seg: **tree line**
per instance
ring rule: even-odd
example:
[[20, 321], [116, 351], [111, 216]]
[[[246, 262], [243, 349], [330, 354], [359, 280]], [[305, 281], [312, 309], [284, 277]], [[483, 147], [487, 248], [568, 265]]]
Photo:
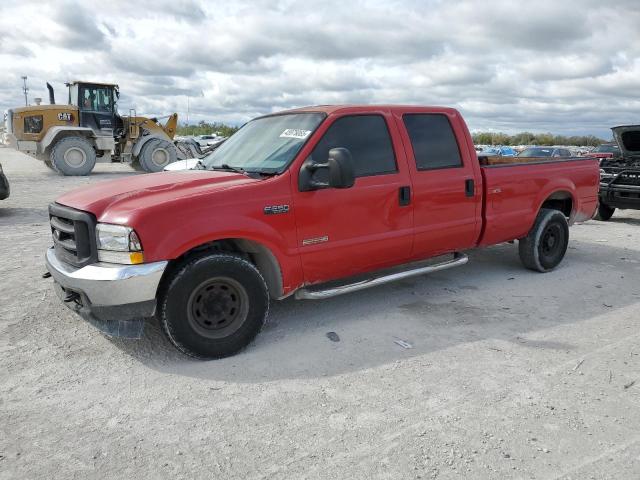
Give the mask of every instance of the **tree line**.
[[[538, 145], [542, 146], [549, 145], [596, 146], [607, 142], [593, 135], [577, 136], [570, 136], [556, 135], [549, 133], [542, 133], [536, 134], [529, 132], [523, 132], [512, 135], [500, 132], [477, 132], [472, 134], [474, 144], [479, 145]], [[183, 136], [193, 136], [217, 133], [225, 137], [229, 137], [240, 128], [219, 122], [209, 122], [201, 121], [197, 124], [182, 125], [177, 127], [177, 134]]]
[[487, 132], [477, 132], [471, 135], [475, 145], [537, 145], [542, 146], [561, 145], [584, 146], [596, 146], [607, 142], [593, 135], [579, 136], [570, 136], [556, 135], [549, 133], [536, 134], [529, 132], [522, 132], [514, 135], [510, 135], [501, 132], [497, 133]]
[[201, 121], [197, 124], [183, 125], [177, 127], [177, 135], [184, 136], [188, 136], [207, 135], [215, 133], [225, 137], [229, 137], [239, 129], [239, 127], [229, 125], [219, 122], [214, 122], [212, 123]]

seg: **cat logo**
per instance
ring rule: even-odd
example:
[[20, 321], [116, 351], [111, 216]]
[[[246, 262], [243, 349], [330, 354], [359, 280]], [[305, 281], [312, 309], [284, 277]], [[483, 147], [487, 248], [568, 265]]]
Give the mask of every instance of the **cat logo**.
[[57, 119], [60, 121], [65, 121], [69, 122], [73, 120], [73, 117], [71, 113], [67, 112], [59, 112], [57, 115]]

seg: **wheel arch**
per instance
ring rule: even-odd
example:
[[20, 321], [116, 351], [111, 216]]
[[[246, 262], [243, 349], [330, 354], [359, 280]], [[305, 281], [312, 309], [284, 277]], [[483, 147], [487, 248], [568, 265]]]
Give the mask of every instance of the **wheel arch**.
[[263, 277], [267, 285], [270, 297], [274, 299], [278, 299], [284, 297], [283, 276], [281, 266], [277, 258], [271, 250], [266, 246], [254, 240], [243, 238], [225, 238], [208, 242], [194, 247], [183, 253], [175, 259], [169, 261], [169, 264], [163, 276], [163, 280], [170, 277], [184, 262], [196, 255], [200, 255], [206, 253], [231, 253], [238, 254], [252, 263], [259, 271]]
[[54, 145], [60, 140], [64, 138], [76, 136], [83, 137], [90, 140], [94, 148], [96, 147], [95, 142], [95, 134], [92, 129], [85, 127], [76, 127], [56, 126], [50, 128], [45, 135], [39, 145], [38, 152], [40, 154], [48, 156], [50, 153]]
[[538, 212], [544, 208], [561, 211], [568, 219], [572, 218], [576, 207], [573, 193], [565, 189], [561, 189], [555, 191], [547, 196], [538, 207]]

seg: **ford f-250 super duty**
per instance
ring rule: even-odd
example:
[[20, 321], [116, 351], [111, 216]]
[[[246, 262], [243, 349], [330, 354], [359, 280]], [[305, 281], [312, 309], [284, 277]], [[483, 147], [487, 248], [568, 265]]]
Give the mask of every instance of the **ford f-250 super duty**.
[[301, 299], [321, 299], [398, 279], [461, 265], [467, 262], [466, 250], [518, 239], [520, 257], [525, 267], [545, 273], [560, 264], [567, 248], [569, 223], [590, 219], [598, 201], [599, 168], [596, 159], [485, 157], [479, 162], [468, 130], [460, 114], [451, 108], [396, 106], [324, 106], [298, 109], [260, 117], [248, 123], [192, 170], [142, 175], [98, 184], [62, 195], [49, 209], [54, 246], [46, 252], [46, 265], [64, 302], [108, 334], [135, 337], [141, 334], [144, 317], [156, 316], [170, 341], [182, 352], [204, 359], [233, 355], [252, 341], [266, 320], [270, 299], [282, 299], [292, 294]]

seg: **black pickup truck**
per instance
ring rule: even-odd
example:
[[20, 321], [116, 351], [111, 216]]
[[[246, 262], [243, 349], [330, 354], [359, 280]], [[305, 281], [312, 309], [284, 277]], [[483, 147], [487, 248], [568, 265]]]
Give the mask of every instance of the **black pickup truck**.
[[600, 164], [600, 174], [599, 205], [595, 218], [601, 220], [610, 220], [616, 208], [621, 209], [633, 209], [640, 210], [640, 125], [614, 126], [612, 130], [621, 152], [620, 156], [602, 160]]

